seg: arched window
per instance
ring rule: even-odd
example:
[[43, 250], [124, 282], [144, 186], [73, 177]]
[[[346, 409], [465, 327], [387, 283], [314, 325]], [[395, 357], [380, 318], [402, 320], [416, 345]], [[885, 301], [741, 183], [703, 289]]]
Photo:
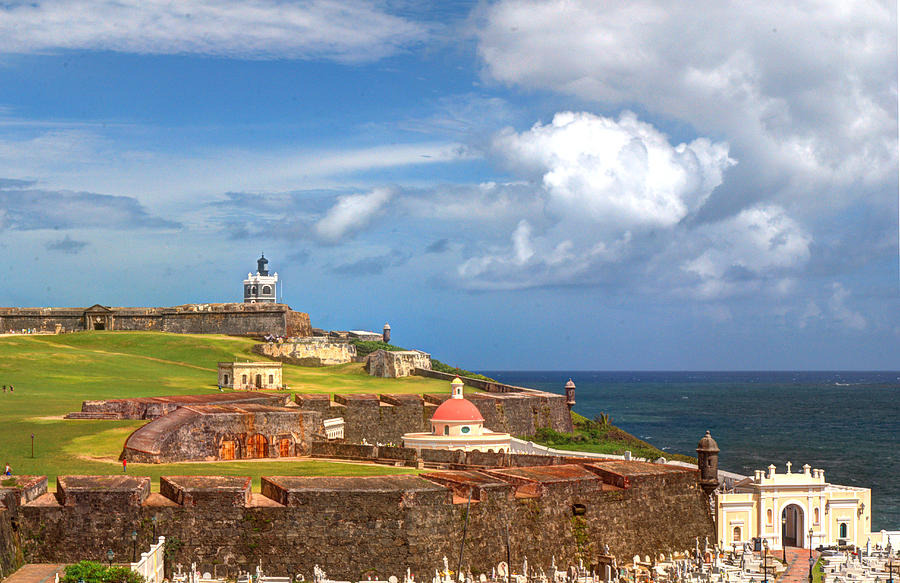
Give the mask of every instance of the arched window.
[[771, 525], [773, 521], [773, 513], [772, 509], [768, 509], [767, 512], [767, 524]]
[[445, 424], [443, 434], [445, 435], [449, 435], [449, 426]]
[[273, 386], [274, 384], [274, 376], [269, 374], [268, 381], [269, 386]]
[[257, 295], [257, 287], [255, 286], [254, 285], [251, 289], [251, 293], [255, 295], [256, 293]]
[[819, 524], [820, 519], [819, 508], [815, 508], [814, 511], [814, 524]]
[[267, 285], [262, 287], [262, 294], [265, 295], [270, 295], [271, 293], [271, 287]]
[[846, 523], [841, 523], [839, 527], [839, 537], [842, 538], [846, 538], [847, 536], [848, 529]]
[[735, 526], [733, 530], [733, 542], [741, 542], [741, 527], [737, 526]]
[[245, 374], [243, 375], [242, 376], [242, 384], [245, 385], [247, 384], [247, 375]]

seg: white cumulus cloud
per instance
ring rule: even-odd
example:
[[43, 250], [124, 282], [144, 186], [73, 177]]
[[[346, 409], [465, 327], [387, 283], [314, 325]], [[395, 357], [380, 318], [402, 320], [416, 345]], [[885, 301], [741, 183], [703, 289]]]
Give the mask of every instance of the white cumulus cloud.
[[[821, 2], [743, 2], [736, 0], [700, 0], [683, 4], [659, 0], [600, 2], [592, 0], [500, 0], [485, 7], [479, 15], [478, 50], [490, 79], [531, 89], [562, 92], [609, 106], [631, 106], [637, 102], [650, 113], [688, 123], [701, 134], [725, 136], [742, 164], [735, 190], [751, 200], [804, 200], [808, 206], [819, 205], [823, 187], [837, 201], [864, 195], [866, 191], [846, 186], [876, 187], [895, 184], [897, 161], [897, 3], [874, 0], [828, 0]], [[896, 194], [892, 188], [884, 200], [892, 204]]]
[[691, 235], [698, 238], [705, 249], [700, 255], [684, 262], [682, 268], [698, 277], [700, 282], [696, 289], [702, 297], [718, 297], [745, 291], [748, 286], [753, 287], [760, 279], [770, 279], [774, 281], [773, 291], [777, 293], [790, 289], [789, 281], [782, 279], [793, 270], [809, 260], [811, 238], [805, 230], [780, 207], [770, 205], [747, 209], [732, 217], [718, 222], [700, 227]]
[[323, 58], [346, 62], [370, 62], [395, 53], [423, 40], [428, 33], [425, 26], [385, 12], [377, 3], [363, 1], [311, 0], [296, 2], [283, 2], [276, 0], [246, 0], [231, 2], [200, 0], [173, 2], [166, 0], [42, 0], [34, 2], [13, 2], [0, 5], [0, 53], [36, 53], [67, 49], [100, 50], [146, 54], [193, 54], [242, 58]]
[[703, 138], [673, 146], [664, 135], [649, 124], [639, 121], [633, 113], [625, 112], [616, 120], [587, 113], [562, 112], [556, 114], [550, 124], [537, 124], [525, 132], [517, 133], [510, 129], [504, 130], [493, 141], [493, 151], [515, 170], [539, 179], [549, 201], [549, 208], [565, 216], [588, 218], [597, 223], [621, 227], [642, 226], [672, 226], [701, 206], [710, 194], [722, 181], [723, 172], [736, 162], [728, 157], [728, 145]]
[[374, 218], [382, 212], [385, 206], [394, 197], [394, 193], [391, 189], [377, 188], [366, 194], [359, 194], [340, 196], [337, 201], [313, 227], [314, 234], [322, 241], [328, 243], [336, 243], [343, 238], [351, 235], [369, 225]]

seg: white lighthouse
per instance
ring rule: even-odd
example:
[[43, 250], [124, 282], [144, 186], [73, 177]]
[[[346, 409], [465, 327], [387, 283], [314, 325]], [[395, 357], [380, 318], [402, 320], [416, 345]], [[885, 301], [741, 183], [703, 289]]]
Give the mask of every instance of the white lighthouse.
[[247, 279], [243, 280], [244, 294], [244, 303], [276, 303], [277, 299], [277, 288], [278, 276], [277, 272], [270, 275], [267, 267], [268, 261], [261, 253], [261, 257], [257, 260], [258, 268], [255, 275], [248, 273]]

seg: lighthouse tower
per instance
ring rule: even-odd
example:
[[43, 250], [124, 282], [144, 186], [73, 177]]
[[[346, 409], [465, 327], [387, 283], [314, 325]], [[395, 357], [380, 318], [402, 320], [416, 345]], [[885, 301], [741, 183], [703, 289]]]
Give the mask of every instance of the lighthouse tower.
[[243, 280], [244, 296], [244, 303], [275, 303], [277, 300], [277, 288], [278, 276], [277, 271], [270, 276], [268, 268], [268, 261], [262, 253], [261, 256], [257, 261], [257, 271], [255, 275], [248, 273], [247, 279]]

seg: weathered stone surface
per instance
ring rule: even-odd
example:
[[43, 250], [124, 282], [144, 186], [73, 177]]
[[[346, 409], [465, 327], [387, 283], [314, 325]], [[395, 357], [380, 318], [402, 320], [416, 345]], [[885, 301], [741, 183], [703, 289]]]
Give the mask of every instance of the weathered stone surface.
[[[324, 418], [343, 417], [345, 421], [345, 441], [359, 443], [365, 440], [370, 443], [400, 444], [404, 433], [429, 431], [431, 418], [437, 405], [447, 399], [450, 395], [367, 394], [345, 395], [335, 395], [332, 403], [325, 394], [295, 394], [295, 400], [300, 408], [320, 412]], [[530, 391], [518, 393], [480, 393], [467, 396], [485, 417], [485, 427], [519, 436], [532, 436], [540, 427], [549, 427], [559, 431], [572, 431], [572, 422], [563, 396], [538, 391]]]
[[320, 337], [296, 338], [283, 342], [271, 342], [255, 345], [252, 351], [278, 361], [303, 366], [323, 366], [343, 364], [353, 362], [357, 355], [356, 347], [347, 341], [321, 336]]
[[211, 393], [198, 395], [184, 395], [84, 401], [82, 405], [82, 413], [114, 414], [118, 419], [155, 419], [171, 412], [183, 406], [194, 405], [235, 404], [246, 404], [253, 403], [274, 406], [281, 406], [285, 404], [287, 398], [282, 395], [240, 391], [242, 392]]
[[[532, 565], [548, 565], [553, 555], [561, 566], [575, 563], [580, 557], [589, 565], [606, 542], [620, 562], [637, 553], [643, 555], [692, 547], [695, 537], [714, 536], [713, 526], [696, 471], [635, 462], [601, 463], [473, 471], [437, 472], [423, 475], [358, 478], [271, 477], [262, 479], [262, 493], [273, 502], [263, 505], [243, 497], [241, 478], [217, 478], [206, 488], [202, 478], [165, 478], [175, 492], [206, 497], [198, 504], [153, 503], [149, 498], [142, 505], [106, 503], [104, 494], [84, 495], [79, 505], [47, 506], [32, 502], [19, 508], [20, 540], [28, 561], [71, 561], [83, 558], [104, 560], [106, 549], [114, 549], [118, 561], [131, 555], [131, 530], [139, 532], [138, 549], [147, 545], [152, 537], [151, 517], [156, 516], [158, 533], [180, 543], [171, 563], [197, 560], [199, 569], [232, 575], [261, 561], [266, 572], [309, 574], [316, 563], [335, 578], [352, 580], [402, 575], [408, 565], [418, 576], [433, 572], [443, 556], [454, 557], [458, 554], [469, 491], [472, 496], [463, 560], [476, 573], [489, 571], [506, 556], [504, 532], [508, 526], [513, 561], [519, 563], [526, 554]], [[585, 514], [573, 513], [576, 504]], [[628, 483], [625, 488], [610, 482]]]
[[160, 494], [176, 503], [186, 507], [197, 506], [213, 506], [222, 505], [238, 507], [249, 506], [251, 499], [251, 489], [252, 481], [250, 477], [214, 476], [171, 476], [160, 478]]
[[179, 333], [207, 333], [258, 336], [269, 334], [280, 336], [309, 336], [312, 332], [308, 314], [292, 311], [288, 305], [267, 303], [223, 303], [219, 304], [188, 304], [171, 307], [109, 307], [97, 305], [86, 308], [0, 308], [0, 331], [30, 329], [46, 332], [72, 332], [101, 329], [106, 330], [140, 330]]
[[127, 439], [122, 455], [130, 461], [144, 463], [166, 463], [178, 461], [235, 459], [273, 457], [291, 457], [308, 454], [313, 436], [324, 432], [321, 415], [313, 411], [246, 403], [247, 404], [199, 405], [184, 406], [139, 428]]
[[394, 351], [378, 350], [367, 355], [365, 363], [366, 370], [370, 375], [388, 378], [397, 378], [413, 375], [417, 369], [431, 370], [431, 359], [429, 354], [418, 350], [406, 351]]

